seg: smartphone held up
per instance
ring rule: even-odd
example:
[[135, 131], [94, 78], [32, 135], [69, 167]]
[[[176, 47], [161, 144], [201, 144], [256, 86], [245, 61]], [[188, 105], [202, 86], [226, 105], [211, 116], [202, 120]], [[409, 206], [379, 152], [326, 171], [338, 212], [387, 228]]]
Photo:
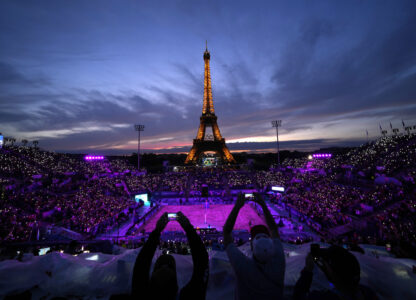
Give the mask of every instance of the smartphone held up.
[[171, 220], [177, 220], [177, 214], [175, 213], [168, 213], [168, 219]]
[[251, 200], [255, 199], [254, 198], [254, 194], [252, 193], [245, 193], [245, 199], [250, 201]]

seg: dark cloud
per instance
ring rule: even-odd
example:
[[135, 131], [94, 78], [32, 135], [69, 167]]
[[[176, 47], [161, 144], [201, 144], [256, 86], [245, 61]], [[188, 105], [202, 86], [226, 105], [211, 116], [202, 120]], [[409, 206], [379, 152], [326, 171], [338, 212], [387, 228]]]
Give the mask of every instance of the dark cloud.
[[14, 112], [2, 111], [0, 109], [0, 120], [5, 123], [14, 124], [12, 123], [20, 122], [29, 118], [30, 118], [30, 114], [26, 114], [18, 111]]
[[42, 86], [50, 83], [46, 78], [40, 76], [36, 77], [32, 77], [26, 76], [22, 73], [17, 70], [14, 66], [6, 62], [0, 61], [0, 87], [4, 88], [7, 87], [23, 85], [33, 87]]
[[18, 123], [17, 128], [23, 131], [34, 131], [54, 129], [62, 129], [74, 127], [78, 125], [90, 122], [93, 125], [106, 125], [143, 122], [149, 124], [149, 127], [157, 127], [159, 120], [163, 120], [164, 123], [172, 126], [167, 128], [177, 128], [174, 121], [181, 119], [179, 111], [166, 104], [156, 104], [138, 95], [116, 95], [99, 93], [99, 94], [85, 92], [83, 95], [76, 93], [59, 97], [58, 96], [56, 101], [51, 101], [43, 104], [41, 96], [38, 100], [39, 106], [34, 109], [29, 113], [26, 113], [26, 121]]
[[297, 39], [289, 45], [281, 59], [281, 63], [272, 78], [277, 84], [276, 97], [283, 100], [281, 104], [285, 107], [304, 109], [308, 106], [308, 113], [324, 116], [337, 115], [344, 113], [389, 106], [393, 103], [402, 105], [414, 103], [416, 96], [414, 74], [405, 74], [416, 66], [416, 30], [416, 14], [413, 10], [405, 15], [403, 23], [397, 24], [381, 37], [376, 28], [366, 34], [359, 42], [352, 46], [347, 44], [345, 51], [334, 54], [329, 51], [330, 55], [326, 57], [319, 56], [319, 51], [323, 46], [318, 44], [321, 39], [328, 38], [335, 34], [334, 39], [342, 33], [327, 21], [319, 21], [307, 22], [301, 26], [300, 33]]
[[333, 24], [329, 21], [324, 19], [308, 19], [301, 25], [300, 30], [300, 38], [304, 44], [314, 47], [320, 38], [327, 36], [331, 36], [334, 32], [334, 28]]
[[314, 58], [316, 54], [316, 50], [319, 39], [330, 36], [333, 32], [333, 26], [328, 20], [318, 20], [314, 19], [304, 21], [302, 25], [300, 26], [297, 38], [289, 44], [281, 58], [279, 64], [279, 66], [272, 77], [272, 80], [278, 83], [282, 91], [289, 91], [298, 90], [298, 88], [308, 86], [307, 81], [315, 79], [314, 70], [310, 70], [309, 68], [314, 68]]

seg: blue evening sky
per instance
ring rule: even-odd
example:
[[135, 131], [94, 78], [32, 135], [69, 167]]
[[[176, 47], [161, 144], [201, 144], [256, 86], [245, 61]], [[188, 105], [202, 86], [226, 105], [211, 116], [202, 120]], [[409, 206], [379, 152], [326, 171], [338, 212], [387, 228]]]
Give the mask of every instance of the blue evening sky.
[[2, 0], [0, 5], [0, 132], [6, 136], [39, 141], [40, 146], [49, 150], [130, 153], [136, 149], [137, 137], [133, 123], [145, 124], [141, 148], [162, 152], [187, 151], [196, 135], [202, 108], [203, 84], [203, 54], [206, 39], [211, 53], [211, 70], [214, 104], [221, 132], [233, 150], [269, 151], [273, 149], [276, 135], [269, 121], [280, 118], [283, 123], [279, 135], [283, 149], [311, 149], [336, 145], [356, 145], [366, 140], [366, 128], [372, 140], [379, 136], [379, 124], [385, 129], [402, 128], [402, 120], [408, 125], [416, 125], [416, 1], [133, 1], [15, 1]]

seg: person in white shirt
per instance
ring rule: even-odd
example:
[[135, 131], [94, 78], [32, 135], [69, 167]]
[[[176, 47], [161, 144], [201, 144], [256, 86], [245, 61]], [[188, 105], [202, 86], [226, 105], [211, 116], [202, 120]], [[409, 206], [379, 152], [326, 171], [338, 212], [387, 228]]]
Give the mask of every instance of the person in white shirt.
[[253, 257], [248, 257], [239, 250], [233, 242], [232, 233], [239, 211], [244, 205], [246, 200], [243, 194], [239, 194], [238, 198], [233, 209], [228, 217], [223, 229], [224, 241], [227, 255], [235, 273], [236, 279], [235, 299], [243, 300], [248, 299], [260, 299], [264, 300], [271, 299], [283, 299], [283, 294], [285, 267], [285, 257], [282, 245], [279, 238], [278, 228], [263, 198], [258, 194], [254, 194], [254, 201], [260, 205], [263, 211], [267, 226], [261, 225], [253, 226], [250, 231], [251, 237], [251, 248], [253, 253]]

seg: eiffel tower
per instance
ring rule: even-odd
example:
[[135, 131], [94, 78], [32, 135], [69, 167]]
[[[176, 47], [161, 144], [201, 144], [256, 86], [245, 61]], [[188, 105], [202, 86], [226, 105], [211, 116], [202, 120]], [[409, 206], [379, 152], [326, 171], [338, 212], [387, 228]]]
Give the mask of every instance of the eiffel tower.
[[209, 64], [210, 58], [210, 54], [206, 45], [206, 49], [203, 56], [205, 65], [204, 82], [204, 92], [202, 114], [200, 118], [200, 125], [197, 134], [196, 139], [193, 140], [193, 146], [188, 155], [185, 161], [185, 165], [191, 163], [196, 164], [199, 158], [204, 152], [213, 151], [217, 153], [221, 158], [223, 163], [234, 163], [236, 162], [225, 144], [225, 140], [221, 135], [217, 122], [217, 117], [214, 110], [211, 83], [210, 69]]

